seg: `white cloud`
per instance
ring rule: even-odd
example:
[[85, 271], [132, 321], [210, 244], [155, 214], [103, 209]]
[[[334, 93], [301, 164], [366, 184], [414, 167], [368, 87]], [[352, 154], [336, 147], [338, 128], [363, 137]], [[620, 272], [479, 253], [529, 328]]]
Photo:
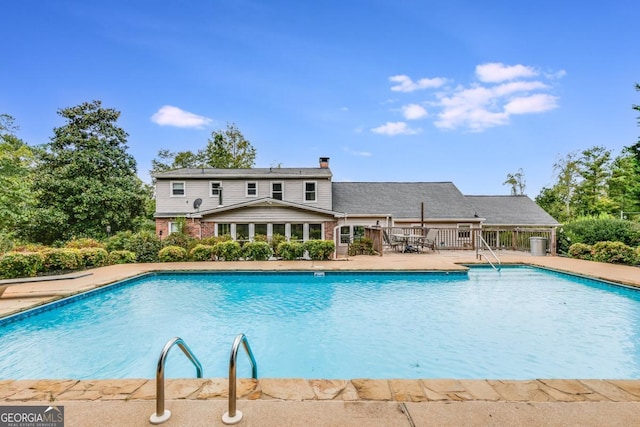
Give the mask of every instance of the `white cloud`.
[[405, 122], [387, 122], [387, 123], [378, 127], [370, 129], [371, 131], [378, 134], [382, 134], [391, 136], [398, 135], [413, 135], [421, 132], [421, 129], [415, 129], [409, 128]]
[[364, 157], [368, 157], [372, 156], [372, 153], [367, 151], [359, 151], [353, 150], [348, 147], [343, 147], [343, 150], [348, 153], [354, 155]]
[[504, 107], [504, 111], [509, 114], [518, 114], [539, 113], [557, 108], [557, 97], [547, 94], [536, 94], [531, 96], [512, 98]]
[[436, 88], [441, 86], [445, 84], [447, 80], [443, 78], [432, 78], [434, 79], [424, 78], [420, 79], [415, 83], [409, 76], [405, 75], [397, 75], [389, 77], [390, 82], [399, 83], [396, 85], [391, 87], [391, 91], [406, 92], [411, 92], [422, 89], [432, 88]]
[[423, 118], [427, 116], [428, 114], [425, 108], [420, 105], [416, 104], [410, 104], [402, 107], [402, 111], [405, 119], [410, 120], [415, 120]]
[[151, 118], [151, 121], [161, 126], [171, 126], [187, 128], [201, 128], [212, 123], [212, 119], [192, 113], [170, 105], [165, 105], [158, 110]]
[[520, 65], [507, 66], [502, 63], [489, 63], [476, 66], [476, 74], [480, 82], [493, 83], [522, 78], [533, 77], [539, 74], [534, 68], [528, 66]]

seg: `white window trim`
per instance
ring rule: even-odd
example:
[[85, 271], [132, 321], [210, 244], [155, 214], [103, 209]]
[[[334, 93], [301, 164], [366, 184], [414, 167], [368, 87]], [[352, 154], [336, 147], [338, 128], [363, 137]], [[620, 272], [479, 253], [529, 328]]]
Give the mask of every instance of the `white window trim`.
[[[245, 193], [246, 197], [258, 197], [258, 182], [256, 181], [246, 181], [245, 186]], [[256, 195], [251, 194], [249, 194], [249, 184], [255, 184]]]
[[[318, 188], [317, 181], [304, 181], [303, 184], [303, 192], [302, 196], [304, 204], [305, 203], [317, 203], [318, 201]], [[314, 184], [314, 193], [315, 199], [313, 200], [307, 200], [306, 197], [306, 188], [307, 184]]]
[[281, 189], [282, 199], [280, 200], [284, 200], [285, 198], [285, 191], [284, 182], [282, 181], [271, 181], [270, 184], [270, 192], [271, 198], [275, 198], [273, 196], [274, 191], [273, 190], [273, 185], [275, 184], [279, 184], [281, 185]]
[[[210, 181], [209, 183], [210, 197], [219, 197], [219, 191], [222, 187], [222, 183], [219, 181]], [[213, 194], [213, 190], [212, 185], [214, 184], [218, 184], [218, 194]]]
[[[171, 181], [170, 184], [170, 197], [186, 197], [187, 192], [186, 189], [186, 181]], [[180, 195], [178, 195], [174, 194], [174, 184], [179, 184], [180, 182], [183, 186], [183, 190], [184, 194]]]

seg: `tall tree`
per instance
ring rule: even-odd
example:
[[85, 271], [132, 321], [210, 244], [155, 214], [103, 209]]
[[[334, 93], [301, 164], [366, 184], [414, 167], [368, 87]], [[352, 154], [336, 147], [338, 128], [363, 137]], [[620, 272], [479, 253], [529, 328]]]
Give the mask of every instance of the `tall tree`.
[[507, 174], [507, 178], [503, 185], [507, 185], [511, 186], [511, 195], [524, 195], [525, 193], [526, 184], [524, 176], [524, 171], [520, 167], [516, 173], [511, 173]]
[[16, 231], [21, 223], [25, 221], [32, 204], [32, 194], [29, 187], [30, 175], [33, 158], [33, 153], [30, 147], [14, 134], [19, 129], [14, 123], [14, 118], [6, 114], [0, 114], [0, 232], [8, 233]]
[[49, 143], [44, 145], [39, 156], [34, 183], [37, 199], [37, 208], [30, 235], [34, 240], [46, 243], [82, 236], [101, 237], [109, 231], [114, 232], [133, 228], [135, 218], [144, 213], [145, 192], [142, 181], [136, 176], [136, 160], [127, 153], [127, 133], [116, 124], [121, 113], [111, 108], [103, 108], [98, 100], [59, 110], [58, 114], [67, 121], [64, 125], [54, 129], [54, 134]]
[[610, 176], [611, 156], [611, 151], [602, 146], [595, 146], [583, 151], [578, 161], [578, 172], [581, 178], [581, 181], [577, 188], [576, 195], [576, 201], [579, 211], [584, 215], [596, 215], [609, 212], [612, 206], [611, 200], [608, 197], [608, 190], [607, 185]]
[[244, 136], [234, 123], [228, 123], [226, 129], [214, 131], [205, 148], [194, 153], [190, 151], [174, 152], [164, 149], [159, 151], [157, 159], [152, 160], [152, 174], [158, 172], [180, 168], [220, 168], [224, 169], [237, 168], [252, 168], [255, 162], [256, 150]]

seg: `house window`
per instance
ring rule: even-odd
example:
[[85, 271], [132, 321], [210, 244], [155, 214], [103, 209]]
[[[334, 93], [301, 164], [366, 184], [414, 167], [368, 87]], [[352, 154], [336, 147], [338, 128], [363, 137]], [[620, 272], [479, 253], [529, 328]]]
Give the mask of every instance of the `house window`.
[[322, 233], [322, 224], [309, 224], [309, 239], [314, 240], [320, 240], [323, 238]]
[[283, 200], [283, 183], [281, 182], [273, 182], [272, 185], [271, 197], [274, 199], [279, 200]]
[[304, 224], [291, 224], [291, 231], [290, 240], [293, 241], [302, 241], [304, 238]]
[[346, 244], [350, 243], [351, 239], [351, 227], [349, 226], [344, 226], [340, 227], [340, 244]]
[[471, 236], [471, 226], [467, 224], [459, 224], [458, 227], [458, 238], [461, 239], [469, 239]]
[[267, 233], [267, 224], [255, 224], [254, 227], [254, 240], [261, 241], [266, 241]]
[[256, 197], [258, 194], [257, 186], [257, 182], [247, 182], [246, 187], [246, 196], [249, 197]]
[[221, 192], [221, 183], [219, 182], [210, 182], [210, 196], [212, 197], [219, 196]]
[[284, 236], [286, 235], [285, 224], [272, 224], [272, 235], [279, 235]]
[[185, 182], [171, 182], [171, 196], [174, 197], [184, 197], [186, 194], [186, 187]]
[[230, 236], [231, 234], [231, 224], [230, 224], [221, 223], [217, 224], [217, 236]]
[[236, 224], [236, 240], [243, 241], [249, 240], [249, 224]]
[[315, 202], [316, 200], [316, 182], [305, 182], [304, 185], [304, 200], [308, 202]]
[[174, 233], [180, 232], [180, 224], [176, 222], [169, 222], [169, 234]]

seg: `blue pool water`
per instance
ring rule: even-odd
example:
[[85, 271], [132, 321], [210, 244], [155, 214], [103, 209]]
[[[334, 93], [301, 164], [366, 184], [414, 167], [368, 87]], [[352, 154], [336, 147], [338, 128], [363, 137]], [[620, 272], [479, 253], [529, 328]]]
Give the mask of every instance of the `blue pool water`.
[[[151, 275], [138, 278], [29, 316], [0, 320], [0, 379], [57, 378], [153, 378], [160, 350], [171, 337], [181, 336], [203, 364], [205, 377], [227, 377], [230, 347], [237, 333], [246, 333], [256, 358], [260, 377], [348, 378], [637, 378], [640, 374], [640, 291], [528, 267], [512, 267], [499, 272], [484, 268], [473, 268], [467, 273], [328, 273], [322, 278], [310, 273], [191, 274], [181, 273]], [[176, 346], [166, 362], [167, 377], [193, 377], [196, 371]], [[241, 350], [238, 354], [239, 376], [250, 376], [249, 362]]]

